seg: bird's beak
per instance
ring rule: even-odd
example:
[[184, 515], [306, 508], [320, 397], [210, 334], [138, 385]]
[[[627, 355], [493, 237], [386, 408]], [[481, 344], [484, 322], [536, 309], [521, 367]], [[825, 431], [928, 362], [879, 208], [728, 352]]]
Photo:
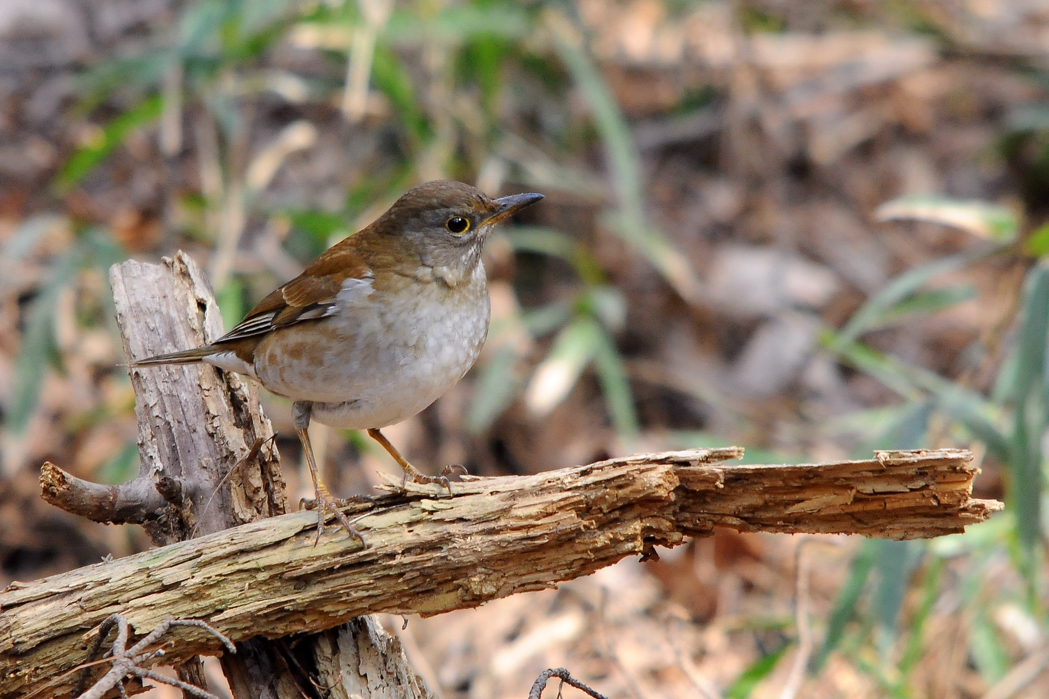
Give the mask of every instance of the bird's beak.
[[493, 224], [503, 220], [511, 216], [522, 209], [544, 198], [544, 195], [537, 193], [523, 193], [503, 197], [496, 199], [495, 203], [498, 207], [494, 213], [484, 222], [488, 224]]

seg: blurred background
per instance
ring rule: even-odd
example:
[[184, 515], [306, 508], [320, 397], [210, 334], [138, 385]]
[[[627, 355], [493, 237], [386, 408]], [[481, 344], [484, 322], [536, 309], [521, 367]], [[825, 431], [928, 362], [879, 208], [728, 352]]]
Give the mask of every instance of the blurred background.
[[[610, 697], [1043, 697], [1049, 695], [1043, 481], [1049, 402], [1046, 348], [1049, 308], [1049, 11], [1043, 0], [776, 0], [509, 2], [502, 0], [329, 0], [1, 0], [0, 16], [0, 584], [40, 577], [147, 547], [140, 530], [84, 523], [41, 502], [36, 477], [45, 458], [83, 478], [116, 484], [137, 474], [136, 424], [107, 282], [108, 265], [131, 257], [150, 261], [184, 248], [208, 270], [229, 328], [264, 295], [333, 243], [368, 223], [414, 183], [442, 177], [474, 183], [493, 195], [536, 190], [548, 196], [490, 242], [486, 255], [493, 302], [493, 326], [481, 361], [460, 385], [423, 414], [386, 432], [406, 456], [431, 474], [455, 461], [482, 475], [530, 473], [637, 451], [738, 444], [752, 462], [783, 463], [866, 457], [876, 448], [965, 447], [983, 465], [977, 495], [1006, 499], [1007, 511], [963, 536], [909, 543], [722, 533], [667, 552], [658, 563], [625, 562], [555, 591], [516, 596], [473, 610], [412, 622], [402, 635], [412, 661], [431, 687], [450, 699], [523, 697], [542, 668], [562, 666]], [[315, 435], [335, 494], [365, 492], [396, 465], [361, 435], [331, 430]], [[286, 402], [266, 396], [293, 498], [310, 493]]]

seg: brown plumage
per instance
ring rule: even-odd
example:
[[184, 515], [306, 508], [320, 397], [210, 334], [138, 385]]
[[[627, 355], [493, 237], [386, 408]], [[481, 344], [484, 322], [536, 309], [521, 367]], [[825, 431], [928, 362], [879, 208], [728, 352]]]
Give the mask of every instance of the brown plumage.
[[520, 194], [493, 200], [479, 190], [459, 182], [435, 181], [414, 187], [373, 223], [343, 240], [317, 258], [300, 275], [269, 294], [231, 331], [208, 346], [138, 360], [132, 367], [203, 362], [254, 377], [268, 390], [292, 399], [295, 424], [313, 476], [319, 511], [318, 538], [323, 528], [324, 509], [331, 510], [352, 535], [360, 536], [341, 512], [319, 477], [306, 430], [311, 418], [333, 426], [368, 430], [414, 481], [448, 483], [446, 476], [426, 477], [405, 460], [378, 430], [418, 413], [459, 380], [475, 361], [487, 332], [490, 305], [480, 251], [493, 225], [543, 197], [538, 194]]

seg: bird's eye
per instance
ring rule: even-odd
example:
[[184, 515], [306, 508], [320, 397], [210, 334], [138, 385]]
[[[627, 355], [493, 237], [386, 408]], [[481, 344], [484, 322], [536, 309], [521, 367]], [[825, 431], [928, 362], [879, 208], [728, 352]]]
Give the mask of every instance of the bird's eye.
[[462, 234], [468, 231], [471, 225], [468, 218], [457, 216], [449, 219], [446, 223], [447, 230], [454, 234]]

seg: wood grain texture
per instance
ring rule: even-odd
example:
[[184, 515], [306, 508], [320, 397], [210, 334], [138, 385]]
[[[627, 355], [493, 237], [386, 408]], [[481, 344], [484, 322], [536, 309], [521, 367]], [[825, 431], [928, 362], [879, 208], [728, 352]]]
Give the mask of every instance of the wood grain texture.
[[[882, 452], [871, 460], [805, 465], [728, 465], [722, 461], [739, 457], [743, 450], [733, 448], [641, 455], [524, 477], [474, 478], [455, 484], [452, 498], [439, 486], [410, 485], [406, 494], [384, 496], [375, 503], [346, 508], [369, 544], [366, 548], [340, 528], [333, 528], [313, 547], [314, 512], [283, 515], [24, 585], [14, 585], [0, 595], [0, 698], [13, 697], [25, 682], [50, 682], [81, 661], [93, 627], [113, 611], [124, 613], [136, 629], [150, 629], [167, 615], [205, 620], [237, 642], [257, 636], [272, 638], [332, 628], [356, 616], [376, 612], [429, 615], [478, 605], [497, 597], [550, 587], [634, 555], [652, 555], [655, 546], [679, 545], [685, 536], [703, 536], [719, 525], [745, 531], [848, 533], [896, 539], [929, 537], [958, 532], [1001, 508], [1000, 502], [971, 499], [972, 479], [978, 472], [966, 450]], [[166, 659], [218, 651], [212, 639], [191, 629], [177, 629]]]
[[[171, 516], [148, 529], [157, 545], [187, 538], [285, 512], [286, 505], [278, 455], [271, 441], [273, 430], [258, 401], [258, 388], [235, 374], [222, 372], [206, 365], [144, 367], [130, 371], [135, 392], [142, 477], [161, 483], [160, 489], [174, 508]], [[170, 351], [193, 348], [210, 342], [223, 334], [220, 312], [209, 286], [198, 266], [181, 252], [159, 265], [129, 261], [113, 267], [109, 274], [126, 357], [130, 362]], [[253, 463], [243, 463], [251, 453]]]
[[[157, 546], [185, 540], [285, 512], [285, 493], [270, 424], [263, 414], [256, 384], [205, 365], [148, 367], [131, 371], [140, 435], [141, 472], [138, 478], [118, 486], [105, 486], [78, 479], [47, 463], [41, 471], [42, 495], [49, 503], [97, 521], [142, 523]], [[223, 668], [236, 697], [256, 699], [299, 699], [313, 681], [307, 668], [325, 668], [336, 674], [346, 669], [338, 664], [350, 655], [330, 651], [346, 647], [343, 637], [354, 639], [362, 657], [383, 657], [359, 683], [351, 672], [343, 682], [348, 692], [369, 699], [372, 687], [399, 687], [401, 694], [388, 691], [373, 696], [416, 699], [428, 696], [418, 683], [403, 683], [400, 678], [414, 676], [402, 655], [384, 653], [377, 644], [384, 636], [370, 618], [348, 628], [335, 628], [318, 635], [298, 639], [293, 650], [287, 643], [259, 638], [241, 640], [236, 654], [223, 657]], [[132, 360], [206, 344], [222, 334], [220, 314], [209, 286], [192, 258], [180, 253], [158, 265], [131, 261], [112, 267], [110, 277], [127, 359]], [[68, 695], [72, 678], [46, 672], [6, 678], [5, 692], [16, 697], [33, 688], [43, 697]], [[181, 679], [202, 687], [204, 675], [194, 654], [172, 656]], [[119, 610], [124, 603], [119, 599], [109, 602]], [[180, 595], [177, 582], [170, 591]], [[135, 622], [136, 632], [146, 630]]]

